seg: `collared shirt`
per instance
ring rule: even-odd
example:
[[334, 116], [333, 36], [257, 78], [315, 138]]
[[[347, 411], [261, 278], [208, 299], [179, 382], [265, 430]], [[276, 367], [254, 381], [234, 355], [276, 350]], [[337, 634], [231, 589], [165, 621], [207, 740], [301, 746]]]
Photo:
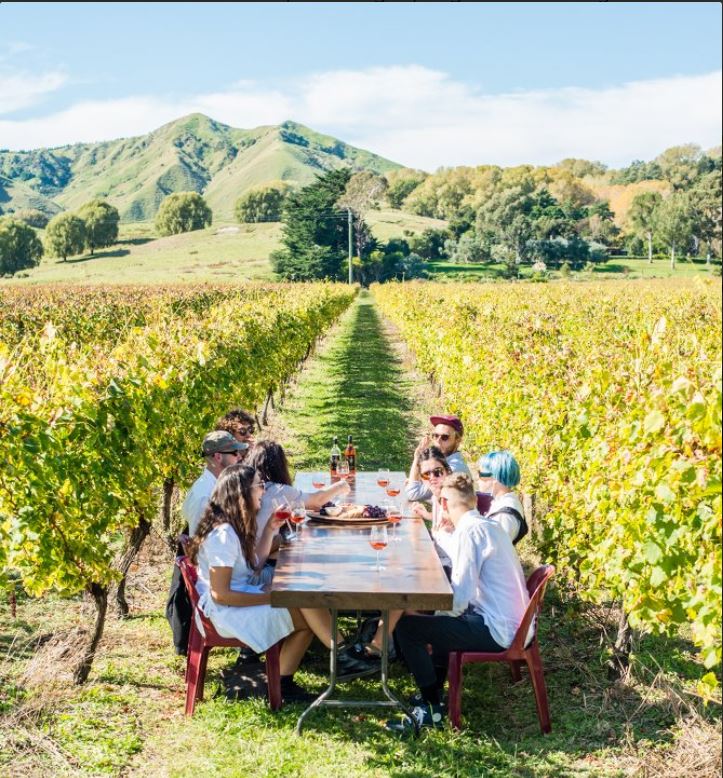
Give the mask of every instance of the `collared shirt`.
[[[453, 610], [450, 615], [460, 615], [469, 609], [483, 616], [492, 636], [500, 646], [509, 647], [523, 619], [529, 600], [526, 583], [520, 562], [509, 536], [497, 521], [483, 518], [475, 509], [462, 515], [454, 533], [452, 568]], [[527, 640], [531, 639], [534, 633], [534, 624], [530, 624]]]
[[305, 493], [290, 485], [267, 482], [265, 488], [260, 507], [256, 517], [257, 527], [257, 542], [272, 515], [274, 499], [284, 499], [290, 506], [299, 501], [305, 503], [310, 496], [309, 494]]
[[217, 479], [209, 469], [205, 468], [201, 475], [194, 483], [189, 490], [183, 503], [181, 511], [189, 526], [189, 532], [190, 536], [195, 535], [209, 501], [209, 499], [215, 487]]
[[[421, 480], [410, 480], [407, 485], [406, 490], [406, 496], [408, 501], [427, 501], [432, 498], [432, 494], [431, 490], [426, 482]], [[465, 473], [472, 478], [472, 474], [460, 451], [456, 451], [445, 458], [452, 472], [456, 472]]]

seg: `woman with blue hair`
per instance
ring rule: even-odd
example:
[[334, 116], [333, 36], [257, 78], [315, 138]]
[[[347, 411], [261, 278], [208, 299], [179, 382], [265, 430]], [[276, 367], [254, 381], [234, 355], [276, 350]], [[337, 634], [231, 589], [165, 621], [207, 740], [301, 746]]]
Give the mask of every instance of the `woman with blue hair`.
[[506, 450], [490, 452], [479, 460], [478, 465], [479, 487], [481, 492], [491, 494], [493, 499], [486, 517], [496, 519], [505, 530], [515, 545], [527, 534], [528, 528], [524, 515], [524, 510], [517, 494], [513, 489], [520, 483], [520, 468], [512, 453]]

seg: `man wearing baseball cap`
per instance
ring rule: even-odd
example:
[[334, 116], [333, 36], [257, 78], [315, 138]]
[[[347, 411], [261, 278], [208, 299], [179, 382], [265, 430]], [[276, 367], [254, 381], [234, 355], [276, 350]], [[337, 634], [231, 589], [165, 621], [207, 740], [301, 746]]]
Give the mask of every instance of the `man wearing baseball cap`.
[[243, 452], [249, 448], [248, 443], [238, 441], [230, 432], [222, 430], [214, 430], [205, 436], [202, 445], [202, 452], [206, 465], [201, 475], [190, 488], [187, 494], [182, 507], [182, 514], [188, 523], [190, 536], [194, 535], [199, 524], [214, 488], [218, 477], [225, 468], [240, 461]]
[[462, 422], [458, 416], [451, 414], [432, 415], [429, 420], [433, 428], [431, 434], [425, 435], [415, 450], [406, 490], [406, 496], [409, 501], [431, 500], [432, 492], [421, 477], [419, 466], [419, 458], [423, 451], [431, 446], [436, 446], [443, 454], [452, 472], [464, 473], [472, 477], [471, 473], [459, 449], [465, 431]]

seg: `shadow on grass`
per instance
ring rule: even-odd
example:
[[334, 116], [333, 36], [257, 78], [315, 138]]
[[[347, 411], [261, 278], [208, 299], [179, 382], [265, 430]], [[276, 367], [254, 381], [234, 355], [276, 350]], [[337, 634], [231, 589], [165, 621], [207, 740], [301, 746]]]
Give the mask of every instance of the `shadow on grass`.
[[119, 248], [114, 250], [104, 251], [98, 251], [91, 255], [85, 255], [68, 259], [65, 263], [70, 264], [76, 264], [83, 263], [94, 260], [127, 256], [131, 250]]

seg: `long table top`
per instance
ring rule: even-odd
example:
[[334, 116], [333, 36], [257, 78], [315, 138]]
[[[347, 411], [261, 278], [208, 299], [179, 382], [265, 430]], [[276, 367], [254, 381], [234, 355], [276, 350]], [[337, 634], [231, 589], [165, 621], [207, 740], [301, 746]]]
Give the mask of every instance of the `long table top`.
[[[369, 544], [370, 525], [335, 525], [310, 523], [304, 526], [297, 541], [281, 547], [271, 589], [271, 605], [278, 607], [295, 607], [376, 610], [396, 609], [447, 610], [452, 608], [452, 591], [425, 525], [421, 519], [405, 517], [397, 526], [388, 525], [389, 544], [380, 554], [384, 570], [376, 571], [376, 553]], [[350, 483], [354, 490], [346, 499], [350, 502], [381, 505], [388, 497], [376, 483], [377, 473], [359, 473]], [[311, 473], [299, 473], [294, 485], [306, 491], [311, 491]], [[404, 485], [404, 473], [392, 473], [392, 480]], [[406, 503], [400, 495], [404, 513], [408, 516]], [[393, 540], [395, 532], [400, 542]]]

